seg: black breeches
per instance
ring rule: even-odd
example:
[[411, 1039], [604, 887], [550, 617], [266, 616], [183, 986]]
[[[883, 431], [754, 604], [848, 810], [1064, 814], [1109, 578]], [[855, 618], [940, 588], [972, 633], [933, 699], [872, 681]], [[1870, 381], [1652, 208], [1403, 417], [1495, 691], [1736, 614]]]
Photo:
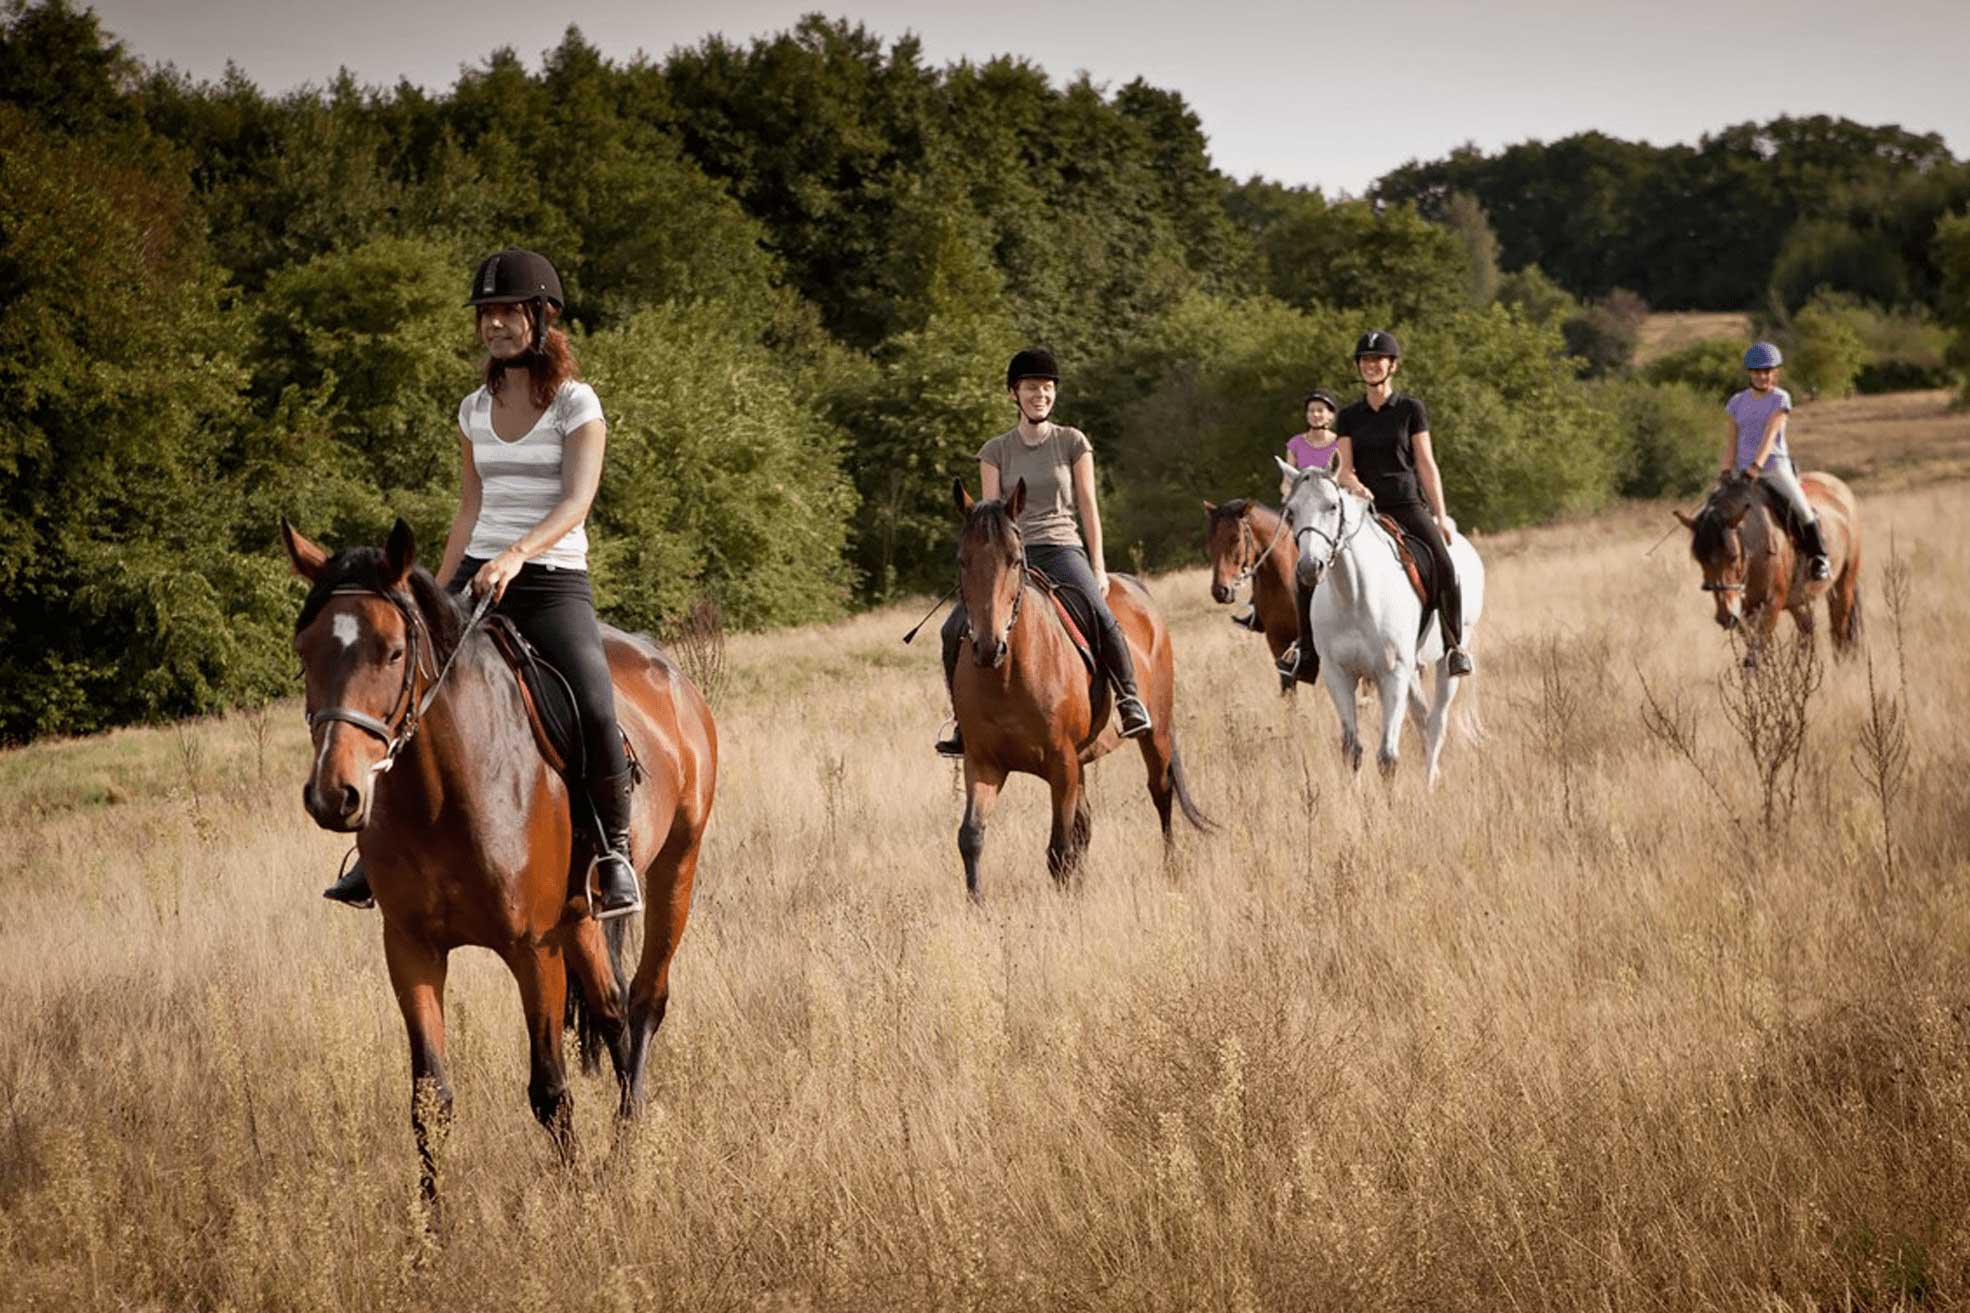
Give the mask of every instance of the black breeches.
[[1418, 502], [1389, 506], [1377, 506], [1376, 510], [1391, 517], [1410, 535], [1421, 542], [1431, 558], [1440, 620], [1447, 647], [1462, 647], [1461, 588], [1449, 550], [1428, 508]]
[[[579, 710], [589, 779], [607, 778], [628, 769], [617, 723], [612, 683], [595, 612], [589, 578], [585, 571], [551, 568], [531, 563], [523, 566], [493, 610], [511, 620], [531, 645], [568, 680]], [[485, 562], [466, 557], [447, 585], [454, 593], [462, 590]]]
[[[1119, 683], [1133, 691], [1134, 679], [1132, 656], [1125, 637], [1105, 598], [1097, 590], [1093, 569], [1084, 549], [1077, 546], [1037, 544], [1026, 547], [1028, 564], [1057, 583], [1084, 593], [1101, 629], [1097, 644], [1109, 674]], [[960, 652], [968, 616], [961, 598], [940, 629], [947, 685], [951, 678]]]

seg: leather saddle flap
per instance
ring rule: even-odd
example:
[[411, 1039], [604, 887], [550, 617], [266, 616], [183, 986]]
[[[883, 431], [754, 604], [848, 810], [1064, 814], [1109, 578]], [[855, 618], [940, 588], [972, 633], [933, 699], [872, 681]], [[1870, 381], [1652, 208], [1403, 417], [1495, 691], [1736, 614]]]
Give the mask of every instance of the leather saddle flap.
[[538, 653], [507, 617], [493, 614], [486, 622], [486, 628], [516, 676], [529, 721], [542, 755], [555, 770], [575, 778], [583, 776], [585, 764], [579, 713], [572, 691], [564, 676]]
[[1433, 565], [1429, 553], [1421, 548], [1392, 516], [1380, 513], [1377, 518], [1380, 524], [1396, 543], [1398, 555], [1416, 595], [1428, 611], [1434, 604], [1434, 591]]
[[1057, 583], [1036, 569], [1029, 567], [1028, 576], [1048, 598], [1058, 619], [1093, 680], [1098, 670], [1097, 654], [1090, 636], [1100, 632], [1091, 601], [1078, 588]]

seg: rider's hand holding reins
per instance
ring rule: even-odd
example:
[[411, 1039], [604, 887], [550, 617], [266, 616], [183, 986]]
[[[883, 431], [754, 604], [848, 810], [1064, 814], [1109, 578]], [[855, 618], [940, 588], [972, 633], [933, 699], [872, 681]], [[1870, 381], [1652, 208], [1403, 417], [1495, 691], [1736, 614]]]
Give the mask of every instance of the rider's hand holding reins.
[[470, 582], [470, 590], [476, 596], [490, 595], [495, 604], [499, 602], [511, 582], [520, 572], [527, 559], [515, 548], [509, 547], [483, 565]]

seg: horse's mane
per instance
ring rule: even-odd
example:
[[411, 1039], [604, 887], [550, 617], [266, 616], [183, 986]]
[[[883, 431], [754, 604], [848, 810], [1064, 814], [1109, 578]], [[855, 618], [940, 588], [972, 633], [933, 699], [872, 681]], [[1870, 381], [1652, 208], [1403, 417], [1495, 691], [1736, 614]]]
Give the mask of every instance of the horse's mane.
[[[383, 550], [372, 546], [345, 548], [330, 559], [306, 599], [296, 623], [297, 633], [309, 626], [339, 587], [363, 587], [386, 596], [401, 597], [403, 591], [386, 586], [391, 573]], [[432, 640], [435, 659], [442, 662], [454, 651], [462, 637], [467, 614], [460, 600], [441, 587], [430, 572], [421, 566], [413, 566], [405, 582], [411, 603], [419, 613]]]

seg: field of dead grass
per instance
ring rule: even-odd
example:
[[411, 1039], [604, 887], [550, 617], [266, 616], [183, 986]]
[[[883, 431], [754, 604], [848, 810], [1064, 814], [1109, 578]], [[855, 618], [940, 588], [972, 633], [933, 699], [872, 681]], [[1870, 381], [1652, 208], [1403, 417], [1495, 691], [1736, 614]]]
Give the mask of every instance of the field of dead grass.
[[1642, 323], [1635, 359], [1640, 366], [1698, 342], [1716, 339], [1749, 340], [1749, 318], [1745, 314], [1726, 312], [1661, 312], [1649, 314]]
[[[1733, 661], [1679, 535], [1649, 555], [1664, 507], [1481, 540], [1492, 571], [1479, 653], [1485, 745], [1452, 740], [1442, 790], [1425, 794], [1413, 733], [1394, 784], [1343, 774], [1325, 699], [1278, 700], [1257, 638], [1231, 628], [1195, 570], [1154, 581], [1178, 642], [1180, 740], [1201, 801], [1225, 826], [1164, 858], [1133, 753], [1093, 769], [1094, 847], [1077, 887], [1059, 893], [1044, 874], [1045, 787], [1014, 780], [988, 831], [983, 908], [962, 898], [956, 772], [927, 749], [944, 709], [933, 650], [900, 646], [907, 608], [824, 628], [733, 639], [721, 693], [722, 790], [656, 1056], [654, 1106], [611, 1155], [607, 1079], [576, 1081], [582, 1165], [564, 1173], [525, 1107], [526, 1049], [511, 979], [489, 954], [455, 957], [448, 1010], [458, 1119], [446, 1151], [447, 1231], [426, 1239], [416, 1202], [404, 1039], [382, 968], [378, 920], [319, 900], [342, 846], [307, 822], [297, 796], [309, 755], [297, 708], [0, 754], [0, 1302], [21, 1309], [1050, 1308], [1832, 1308], [1962, 1304], [1970, 1293], [1970, 662], [1970, 483], [1868, 496], [1869, 638], [1877, 694], [1894, 695], [1906, 657], [1910, 773], [1886, 823], [1855, 768], [1854, 743], [1871, 707], [1865, 663], [1830, 665], [1811, 709], [1795, 807], [1769, 831], [1718, 698]], [[1705, 778], [1644, 728], [1642, 680], [1692, 728]], [[1899, 651], [1881, 583], [1890, 530], [1915, 584]]]

